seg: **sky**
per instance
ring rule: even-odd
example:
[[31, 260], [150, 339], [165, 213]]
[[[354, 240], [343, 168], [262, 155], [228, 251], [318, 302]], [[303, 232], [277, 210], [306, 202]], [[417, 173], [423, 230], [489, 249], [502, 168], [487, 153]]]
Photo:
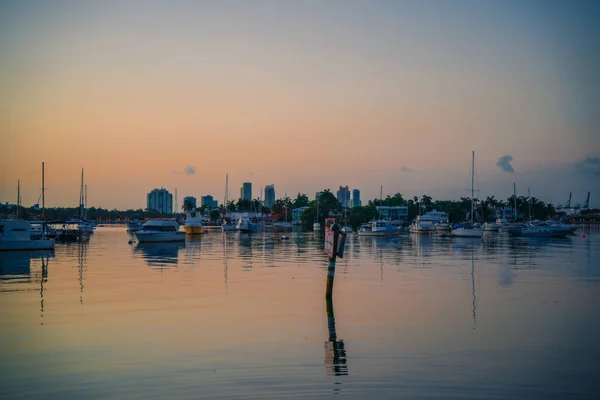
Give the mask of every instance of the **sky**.
[[145, 208], [146, 194], [154, 188], [178, 189], [178, 198], [211, 194], [222, 203], [228, 172], [230, 198], [239, 196], [241, 182], [252, 181], [254, 198], [265, 185], [274, 183], [277, 197], [307, 193], [311, 199], [316, 191], [341, 185], [359, 189], [363, 201], [399, 192], [407, 198], [427, 194], [436, 199], [458, 199], [470, 185], [471, 151], [475, 151], [477, 196], [509, 197], [516, 182], [518, 195], [531, 194], [546, 202], [565, 203], [571, 191], [575, 202], [581, 202], [591, 190], [591, 206], [600, 207], [600, 23], [600, 2], [592, 1], [182, 1], [0, 1], [0, 202], [16, 203], [18, 178], [24, 206], [35, 204], [40, 198], [42, 161], [46, 166], [46, 206], [78, 206], [82, 167], [88, 189], [88, 205], [112, 209]]

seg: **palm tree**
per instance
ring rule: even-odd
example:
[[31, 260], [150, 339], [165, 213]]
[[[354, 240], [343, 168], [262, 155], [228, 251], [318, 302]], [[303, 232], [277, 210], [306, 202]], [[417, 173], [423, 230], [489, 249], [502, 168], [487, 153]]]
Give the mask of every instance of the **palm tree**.
[[195, 206], [193, 202], [189, 199], [185, 199], [182, 207], [183, 211], [191, 211], [195, 209]]

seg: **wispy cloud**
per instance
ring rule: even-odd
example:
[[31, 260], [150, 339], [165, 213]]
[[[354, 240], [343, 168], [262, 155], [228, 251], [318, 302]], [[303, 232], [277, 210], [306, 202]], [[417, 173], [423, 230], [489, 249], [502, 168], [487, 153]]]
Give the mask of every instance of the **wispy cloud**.
[[600, 175], [600, 157], [587, 157], [586, 159], [576, 164], [576, 169], [585, 173], [590, 173], [594, 175]]
[[173, 174], [177, 174], [194, 175], [196, 171], [196, 167], [194, 166], [188, 165], [182, 170], [177, 170], [173, 171]]
[[406, 172], [411, 173], [416, 172], [416, 171], [407, 166], [401, 166], [400, 169], [401, 172]]
[[501, 157], [497, 161], [496, 165], [504, 172], [510, 173], [514, 173], [515, 171], [511, 164], [513, 160], [513, 159], [512, 155], [505, 155]]

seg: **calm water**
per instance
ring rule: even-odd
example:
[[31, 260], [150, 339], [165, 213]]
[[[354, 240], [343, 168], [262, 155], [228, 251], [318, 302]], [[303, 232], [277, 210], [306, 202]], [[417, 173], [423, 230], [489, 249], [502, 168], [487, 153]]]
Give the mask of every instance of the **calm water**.
[[332, 303], [325, 300], [327, 265], [322, 239], [312, 233], [292, 233], [290, 241], [281, 241], [278, 234], [253, 235], [212, 233], [184, 244], [131, 245], [125, 228], [99, 227], [88, 244], [59, 244], [52, 253], [0, 253], [0, 398], [112, 399], [251, 398], [320, 398], [338, 394], [351, 398], [464, 399], [552, 398], [569, 399], [600, 398], [600, 231], [588, 226], [568, 239], [512, 239], [500, 234], [484, 240], [402, 236], [392, 240], [350, 237], [345, 258], [337, 262]]

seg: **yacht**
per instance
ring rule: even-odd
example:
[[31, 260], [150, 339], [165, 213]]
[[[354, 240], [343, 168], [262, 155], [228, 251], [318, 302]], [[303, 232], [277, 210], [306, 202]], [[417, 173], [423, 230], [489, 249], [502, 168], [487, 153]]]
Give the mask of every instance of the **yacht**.
[[135, 232], [141, 230], [142, 224], [138, 219], [136, 219], [129, 221], [127, 224], [127, 228], [128, 232]]
[[36, 240], [44, 238], [54, 238], [57, 234], [55, 229], [47, 225], [46, 226], [44, 222], [36, 223], [31, 222], [31, 226], [30, 235], [32, 240]]
[[447, 223], [438, 223], [434, 224], [434, 230], [437, 232], [450, 232], [451, 230], [451, 225]]
[[358, 231], [358, 236], [385, 236], [394, 234], [399, 232], [399, 227], [392, 225], [391, 221], [383, 220], [375, 220], [365, 224], [364, 223]]
[[486, 222], [483, 226], [483, 230], [486, 231], [498, 232], [500, 229], [500, 225], [496, 223], [490, 222]]
[[186, 233], [179, 230], [179, 224], [174, 220], [150, 220], [143, 224], [141, 230], [133, 232], [140, 243], [145, 242], [162, 242], [181, 241], [185, 241]]
[[42, 239], [32, 240], [31, 235], [31, 224], [27, 221], [23, 220], [11, 219], [9, 220], [0, 220], [0, 251], [5, 250], [30, 250], [53, 249], [55, 244], [54, 239]]
[[539, 221], [535, 221], [529, 224], [520, 226], [513, 227], [509, 231], [510, 236], [542, 237], [564, 237], [570, 234], [568, 227], [557, 226], [546, 222]]
[[61, 227], [56, 229], [56, 235], [55, 239], [62, 242], [75, 241], [86, 241], [90, 240], [90, 232], [84, 229], [80, 229], [80, 225], [77, 223], [64, 223]]
[[549, 220], [545, 221], [547, 224], [553, 227], [564, 229], [566, 229], [569, 233], [574, 234], [578, 227], [577, 225], [570, 224], [566, 224], [559, 221], [553, 220]]
[[419, 234], [429, 234], [434, 232], [434, 220], [432, 217], [425, 215], [419, 215], [416, 220], [410, 227], [409, 232]]
[[200, 211], [186, 211], [186, 218], [183, 225], [183, 228], [186, 234], [190, 235], [201, 234], [204, 232], [202, 217]]

